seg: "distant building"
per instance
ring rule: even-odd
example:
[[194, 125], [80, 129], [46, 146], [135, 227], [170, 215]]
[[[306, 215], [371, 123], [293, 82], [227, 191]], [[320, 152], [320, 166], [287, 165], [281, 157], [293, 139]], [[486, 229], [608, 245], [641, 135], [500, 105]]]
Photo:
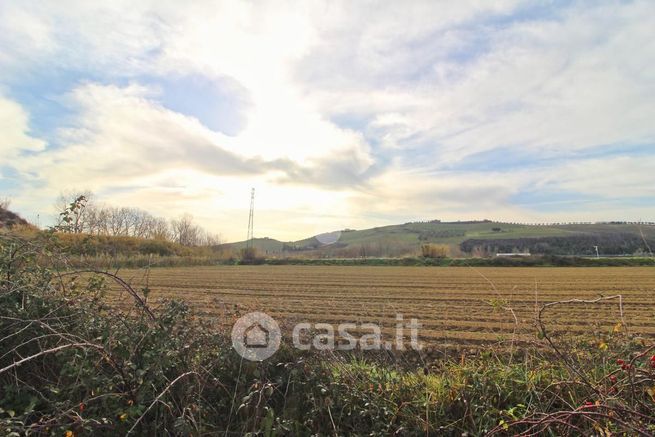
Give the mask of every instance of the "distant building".
[[527, 252], [524, 252], [520, 253], [497, 253], [496, 256], [501, 257], [520, 256], [531, 256], [531, 253]]

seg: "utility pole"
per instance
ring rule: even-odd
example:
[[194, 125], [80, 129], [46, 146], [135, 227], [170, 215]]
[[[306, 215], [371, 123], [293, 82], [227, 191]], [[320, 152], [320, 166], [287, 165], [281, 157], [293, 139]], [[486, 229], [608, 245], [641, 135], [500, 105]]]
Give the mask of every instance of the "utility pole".
[[251, 196], [249, 216], [248, 227], [248, 231], [246, 243], [246, 247], [248, 250], [252, 249], [253, 245], [254, 236], [253, 232], [254, 226], [254, 204], [255, 190], [253, 187], [251, 190]]

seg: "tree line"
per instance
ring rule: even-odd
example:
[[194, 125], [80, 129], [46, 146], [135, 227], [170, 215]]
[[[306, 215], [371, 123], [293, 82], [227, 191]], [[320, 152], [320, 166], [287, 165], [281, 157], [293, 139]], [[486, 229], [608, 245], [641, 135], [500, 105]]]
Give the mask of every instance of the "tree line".
[[186, 246], [211, 246], [221, 244], [222, 240], [219, 235], [208, 231], [194, 223], [193, 217], [189, 214], [185, 214], [176, 219], [168, 220], [161, 217], [157, 217], [142, 209], [131, 207], [118, 207], [97, 203], [92, 193], [88, 192], [63, 194], [59, 198], [56, 206], [58, 211], [66, 211], [67, 225], [58, 227], [61, 231], [71, 233], [110, 236], [121, 236], [168, 241], [174, 242]]
[[462, 242], [459, 247], [463, 252], [480, 256], [492, 255], [496, 253], [527, 252], [542, 255], [580, 255], [591, 256], [596, 255], [596, 245], [601, 255], [642, 255], [651, 253], [651, 248], [655, 246], [655, 240], [636, 234], [618, 232], [612, 233], [579, 235], [555, 237], [532, 237], [505, 239], [469, 239]]

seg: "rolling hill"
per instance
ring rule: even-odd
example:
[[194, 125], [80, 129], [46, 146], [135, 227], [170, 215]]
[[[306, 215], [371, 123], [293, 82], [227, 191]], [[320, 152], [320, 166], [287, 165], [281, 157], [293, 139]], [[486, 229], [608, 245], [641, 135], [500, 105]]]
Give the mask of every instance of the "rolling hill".
[[[489, 255], [498, 252], [527, 251], [537, 254], [576, 255], [595, 255], [595, 245], [599, 246], [599, 253], [606, 255], [630, 255], [636, 253], [649, 253], [651, 248], [655, 247], [655, 225], [617, 222], [533, 225], [495, 222], [486, 220], [480, 221], [445, 222], [436, 221], [416, 222], [357, 230], [348, 229], [311, 237], [296, 241], [284, 242], [269, 238], [257, 238], [252, 242], [261, 254], [269, 256], [295, 256], [348, 257], [371, 256], [392, 257], [418, 254], [421, 245], [429, 243], [449, 245], [452, 255], [483, 254]], [[221, 247], [238, 250], [246, 246], [246, 241], [226, 244]]]

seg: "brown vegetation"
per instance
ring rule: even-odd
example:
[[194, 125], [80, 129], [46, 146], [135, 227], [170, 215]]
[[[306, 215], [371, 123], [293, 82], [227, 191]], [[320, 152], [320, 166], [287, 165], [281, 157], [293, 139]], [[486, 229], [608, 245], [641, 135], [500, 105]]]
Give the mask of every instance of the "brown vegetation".
[[444, 258], [450, 256], [450, 249], [448, 245], [438, 244], [422, 244], [421, 247], [421, 255], [426, 258]]
[[5, 199], [0, 201], [0, 229], [5, 228], [24, 227], [28, 228], [32, 226], [28, 221], [21, 217], [17, 214], [9, 210], [9, 201]]

